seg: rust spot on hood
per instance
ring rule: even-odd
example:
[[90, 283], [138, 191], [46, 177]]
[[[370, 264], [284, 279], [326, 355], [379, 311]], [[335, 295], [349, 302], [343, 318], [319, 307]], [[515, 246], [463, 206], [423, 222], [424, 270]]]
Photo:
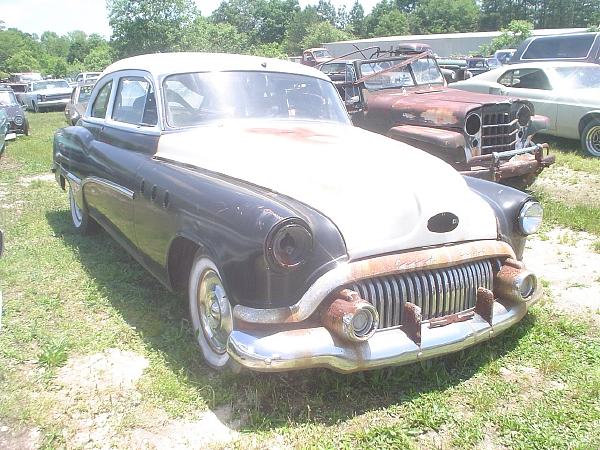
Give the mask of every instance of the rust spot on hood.
[[297, 141], [309, 141], [312, 143], [327, 143], [327, 140], [322, 138], [330, 138], [335, 137], [329, 134], [320, 133], [310, 129], [302, 127], [297, 127], [293, 128], [249, 128], [245, 131], [252, 134], [267, 135], [283, 137]]

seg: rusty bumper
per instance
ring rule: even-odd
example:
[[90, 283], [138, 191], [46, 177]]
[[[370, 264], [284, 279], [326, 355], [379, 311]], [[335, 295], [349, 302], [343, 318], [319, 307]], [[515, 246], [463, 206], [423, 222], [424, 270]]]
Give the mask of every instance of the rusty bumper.
[[512, 326], [524, 317], [529, 307], [539, 299], [541, 292], [539, 288], [528, 302], [495, 301], [493, 305], [493, 316], [491, 324], [475, 311], [469, 320], [457, 322], [444, 326], [436, 326], [429, 322], [422, 323], [420, 329], [420, 344], [400, 328], [394, 328], [377, 331], [368, 341], [351, 344], [337, 337], [324, 327], [316, 327], [300, 330], [289, 330], [272, 333], [260, 331], [234, 330], [230, 336], [228, 346], [228, 354], [240, 364], [252, 370], [270, 372], [322, 367], [345, 373], [412, 363], [458, 351], [491, 338]]
[[461, 174], [494, 181], [499, 181], [517, 177], [525, 177], [529, 176], [532, 178], [539, 174], [543, 169], [552, 165], [555, 161], [555, 156], [548, 153], [548, 144], [539, 144], [521, 149], [505, 152], [494, 153], [486, 155], [473, 157], [469, 161], [469, 170], [461, 171]]
[[[282, 371], [316, 367], [326, 367], [343, 373], [410, 363], [457, 351], [492, 337], [521, 320], [530, 306], [538, 300], [541, 294], [535, 275], [525, 269], [522, 263], [514, 260], [514, 254], [508, 244], [498, 241], [479, 241], [392, 255], [387, 255], [340, 265], [317, 280], [298, 303], [287, 308], [269, 309], [255, 309], [237, 305], [234, 309], [234, 328], [229, 338], [227, 350], [232, 359], [247, 368], [258, 371]], [[495, 275], [493, 292], [483, 287], [478, 287], [475, 306], [445, 316], [422, 320], [420, 308], [415, 303], [405, 302], [401, 324], [382, 329], [363, 327], [364, 333], [359, 336], [348, 332], [347, 328], [357, 311], [371, 313], [377, 323], [377, 312], [363, 309], [364, 302], [356, 293], [345, 288], [351, 281], [377, 276], [448, 267], [491, 256], [503, 258], [503, 264]]]

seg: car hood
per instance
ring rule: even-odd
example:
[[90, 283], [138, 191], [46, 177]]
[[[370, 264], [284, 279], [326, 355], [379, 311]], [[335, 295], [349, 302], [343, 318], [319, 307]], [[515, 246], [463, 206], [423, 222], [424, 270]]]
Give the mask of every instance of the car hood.
[[462, 127], [467, 114], [473, 110], [487, 104], [512, 103], [519, 99], [514, 98], [488, 94], [468, 92], [463, 90], [444, 87], [437, 90], [428, 89], [412, 90], [381, 90], [370, 93], [368, 100], [368, 111], [367, 116], [371, 115], [377, 117], [381, 116], [390, 118], [390, 111], [402, 116], [400, 122], [405, 123], [424, 123], [430, 125], [448, 127]]
[[72, 88], [51, 88], [49, 89], [44, 89], [33, 91], [30, 93], [37, 95], [51, 95], [64, 94], [68, 94], [70, 95], [72, 91]]
[[[156, 157], [204, 169], [251, 183], [292, 198], [312, 207], [331, 219], [341, 232], [351, 259], [427, 246], [474, 240], [497, 238], [496, 218], [488, 204], [469, 189], [461, 176], [444, 162], [410, 146], [358, 128], [344, 125], [302, 122], [285, 123], [237, 124], [201, 127], [161, 136]], [[459, 218], [459, 224], [454, 230], [444, 233], [430, 232], [427, 227], [430, 217], [443, 212], [451, 212]]]
[[13, 120], [17, 115], [24, 116], [24, 114], [20, 105], [4, 105], [0, 104], [0, 109], [4, 110], [9, 120]]

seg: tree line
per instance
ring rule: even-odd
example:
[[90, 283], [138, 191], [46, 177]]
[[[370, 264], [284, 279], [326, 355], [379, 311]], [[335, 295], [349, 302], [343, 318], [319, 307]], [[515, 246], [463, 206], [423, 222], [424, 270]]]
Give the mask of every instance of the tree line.
[[6, 29], [0, 20], [0, 76], [15, 72], [38, 71], [56, 76], [64, 76], [86, 70], [91, 71], [101, 70], [116, 59], [144, 53], [174, 51], [201, 51], [247, 53], [276, 57], [297, 55], [304, 49], [339, 40], [412, 34], [450, 33], [506, 29], [516, 19], [530, 23], [529, 27], [542, 28], [590, 27], [600, 25], [600, 0], [380, 0], [368, 15], [358, 0], [350, 8], [334, 6], [330, 0], [321, 0], [315, 5], [300, 7], [298, 0], [223, 0], [217, 9], [207, 16], [203, 15], [193, 0], [107, 0], [108, 19], [113, 33], [108, 41], [98, 34], [87, 35], [82, 31], [74, 31], [61, 36], [47, 30], [40, 36], [24, 33], [14, 28]]

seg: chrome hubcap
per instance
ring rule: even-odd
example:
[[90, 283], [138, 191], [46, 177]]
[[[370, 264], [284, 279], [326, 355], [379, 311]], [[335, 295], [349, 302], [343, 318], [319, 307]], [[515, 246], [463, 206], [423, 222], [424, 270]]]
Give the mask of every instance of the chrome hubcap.
[[588, 132], [586, 136], [586, 146], [591, 152], [600, 156], [600, 126], [593, 126]]
[[211, 269], [205, 270], [200, 279], [196, 302], [199, 315], [202, 332], [213, 351], [220, 354], [224, 354], [226, 350], [227, 341], [232, 329], [232, 317], [230, 305], [219, 277], [216, 272]]

